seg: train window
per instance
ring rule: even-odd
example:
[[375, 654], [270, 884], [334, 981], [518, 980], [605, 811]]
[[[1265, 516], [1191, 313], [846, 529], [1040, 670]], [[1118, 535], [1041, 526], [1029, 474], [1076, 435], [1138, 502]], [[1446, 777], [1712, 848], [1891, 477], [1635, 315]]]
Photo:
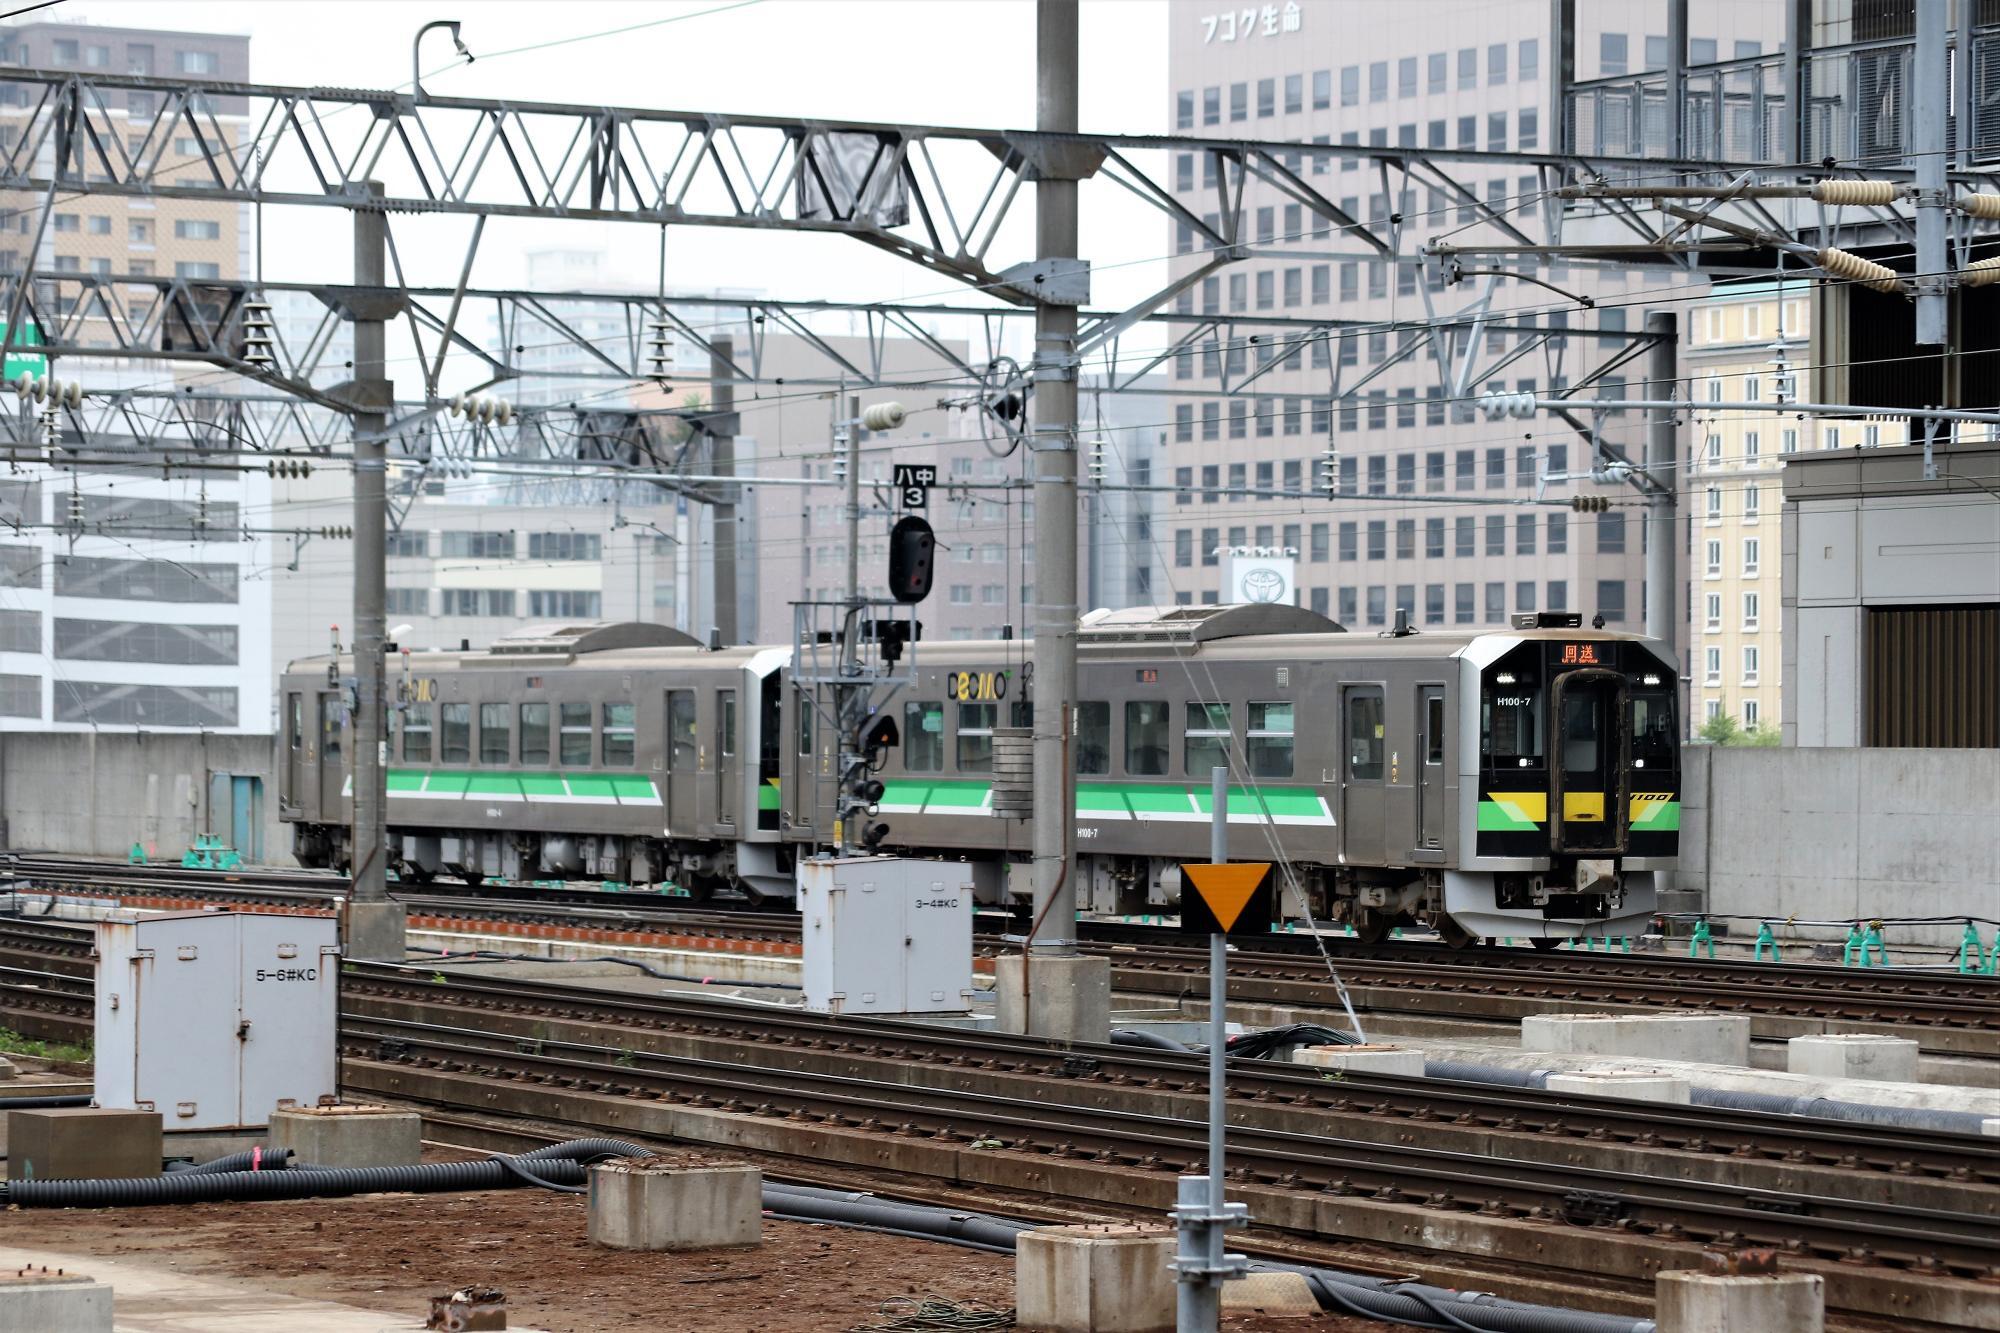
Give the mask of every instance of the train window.
[[1632, 768], [1671, 771], [1675, 763], [1675, 728], [1671, 693], [1663, 690], [1634, 690], [1629, 698]]
[[550, 758], [550, 706], [546, 703], [525, 703], [519, 706], [520, 762], [522, 766], [547, 766]]
[[1601, 700], [1595, 692], [1578, 689], [1562, 695], [1562, 765], [1567, 772], [1588, 773], [1597, 771], [1600, 762]]
[[471, 751], [471, 705], [467, 703], [446, 703], [440, 706], [441, 734], [440, 760], [445, 763], [469, 763]]
[[288, 742], [291, 750], [298, 751], [304, 747], [303, 727], [304, 729], [302, 696], [296, 692], [287, 695], [288, 705]]
[[582, 703], [562, 703], [559, 709], [559, 745], [560, 761], [564, 766], [576, 765], [589, 766], [592, 760], [592, 722], [590, 705]]
[[720, 754], [725, 758], [733, 758], [737, 753], [737, 695], [735, 690], [717, 691], [718, 713], [718, 746]]
[[1294, 705], [1289, 701], [1276, 702], [1251, 702], [1248, 706], [1248, 724], [1246, 734], [1246, 756], [1251, 776], [1262, 778], [1289, 778], [1294, 771]]
[[932, 701], [907, 701], [904, 706], [903, 737], [903, 765], [907, 772], [934, 772], [942, 770], [944, 753], [943, 736], [943, 709], [941, 703]]
[[504, 703], [482, 703], [480, 707], [479, 726], [479, 763], [505, 765], [511, 762], [510, 707]]
[[[695, 772], [697, 767], [696, 704], [693, 690], [671, 690], [666, 693], [668, 746], [667, 765], [669, 772]], [[631, 763], [628, 750], [627, 764]]]
[[1487, 766], [1493, 768], [1537, 768], [1541, 766], [1543, 753], [1542, 696], [1539, 686], [1527, 679], [1489, 685], [1482, 699], [1482, 749]]
[[[631, 702], [602, 704], [602, 763], [608, 767], [633, 767], [635, 755], [635, 708]], [[689, 729], [692, 733], [692, 695], [689, 699]]]
[[1076, 714], [1076, 728], [1073, 746], [1075, 772], [1080, 775], [1102, 776], [1110, 774], [1111, 714], [1109, 702], [1100, 701], [1083, 701], [1078, 704]]
[[814, 755], [814, 704], [811, 696], [802, 690], [795, 690], [795, 706], [797, 721], [797, 753], [802, 756]]
[[998, 719], [999, 706], [995, 703], [961, 703], [959, 707], [956, 748], [957, 768], [964, 772], [989, 772], [992, 768], [992, 733]]
[[403, 711], [403, 723], [402, 758], [410, 762], [429, 762], [432, 756], [432, 705], [428, 703], [410, 703]]
[[1352, 690], [1348, 696], [1348, 775], [1350, 780], [1380, 782], [1383, 776], [1383, 754], [1385, 746], [1384, 702], [1381, 690], [1371, 689]]
[[[666, 696], [666, 772], [671, 773], [694, 773], [698, 751], [694, 742], [694, 691], [667, 691]], [[604, 737], [604, 763], [610, 763], [610, 734]], [[632, 764], [632, 744], [628, 738], [624, 763]], [[626, 715], [626, 734], [632, 729], [632, 714]], [[610, 716], [607, 712], [603, 725], [610, 726]]]
[[1169, 771], [1169, 721], [1167, 704], [1162, 701], [1128, 701], [1125, 710], [1125, 751], [1126, 773], [1135, 776], [1163, 776]]
[[1185, 707], [1186, 723], [1184, 749], [1185, 772], [1193, 779], [1208, 776], [1214, 767], [1229, 766], [1231, 706], [1225, 703], [1188, 702]]
[[1442, 765], [1444, 761], [1445, 738], [1445, 713], [1443, 696], [1432, 694], [1425, 697], [1426, 717], [1425, 725], [1426, 735], [1426, 765]]
[[321, 761], [337, 760], [342, 753], [342, 709], [337, 695], [323, 694], [320, 698]]

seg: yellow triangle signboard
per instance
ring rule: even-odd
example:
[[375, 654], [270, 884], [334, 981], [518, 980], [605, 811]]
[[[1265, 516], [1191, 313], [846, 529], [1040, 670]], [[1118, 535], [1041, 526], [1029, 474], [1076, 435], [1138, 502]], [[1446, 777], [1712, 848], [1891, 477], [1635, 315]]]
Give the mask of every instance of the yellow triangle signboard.
[[1268, 933], [1272, 919], [1272, 906], [1268, 889], [1271, 863], [1181, 863], [1183, 890], [1181, 897], [1182, 929], [1188, 933]]

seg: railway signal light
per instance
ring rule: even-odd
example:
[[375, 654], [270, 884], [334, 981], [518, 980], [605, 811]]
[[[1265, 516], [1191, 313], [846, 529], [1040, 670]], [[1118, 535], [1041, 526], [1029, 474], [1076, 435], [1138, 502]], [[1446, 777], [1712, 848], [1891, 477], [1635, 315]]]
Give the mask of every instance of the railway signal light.
[[890, 534], [889, 549], [888, 589], [897, 602], [908, 604], [920, 603], [930, 595], [934, 572], [935, 538], [933, 530], [927, 521], [915, 515], [907, 515], [896, 523]]

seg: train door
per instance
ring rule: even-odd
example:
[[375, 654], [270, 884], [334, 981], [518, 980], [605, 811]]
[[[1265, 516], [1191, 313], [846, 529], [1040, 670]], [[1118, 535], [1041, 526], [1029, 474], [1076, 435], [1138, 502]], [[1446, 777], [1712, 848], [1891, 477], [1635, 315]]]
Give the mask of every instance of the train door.
[[1387, 843], [1384, 826], [1386, 799], [1385, 779], [1386, 719], [1382, 685], [1356, 685], [1343, 688], [1342, 711], [1345, 739], [1342, 792], [1343, 854], [1349, 864], [1379, 865], [1386, 863]]
[[303, 807], [303, 789], [306, 742], [304, 731], [303, 696], [297, 692], [289, 692], [286, 696], [286, 755], [281, 804], [297, 809]]
[[1621, 674], [1603, 670], [1579, 670], [1557, 676], [1555, 691], [1556, 759], [1552, 808], [1555, 848], [1576, 853], [1612, 853], [1623, 849], [1626, 808], [1623, 791], [1625, 683]]
[[692, 832], [698, 791], [698, 747], [695, 691], [688, 689], [673, 689], [665, 692], [663, 752], [665, 759], [665, 801], [668, 815], [666, 827], [685, 833]]
[[737, 758], [738, 743], [737, 720], [737, 691], [733, 689], [716, 691], [715, 782], [717, 797], [717, 822], [733, 825], [737, 823], [739, 765]]
[[337, 691], [322, 691], [317, 697], [318, 759], [318, 775], [321, 818], [327, 822], [344, 823], [346, 818], [343, 803], [345, 772], [342, 731], [344, 706], [342, 694]]
[[1426, 684], [1417, 686], [1417, 714], [1419, 733], [1417, 740], [1417, 809], [1415, 851], [1419, 860], [1430, 860], [1442, 856], [1444, 832], [1449, 815], [1446, 788], [1445, 746], [1446, 726], [1445, 690], [1441, 684]]
[[758, 780], [756, 786], [757, 829], [773, 832], [780, 827], [782, 770], [781, 753], [783, 743], [781, 713], [780, 674], [774, 670], [761, 679], [759, 689], [758, 729], [755, 746], [758, 758]]

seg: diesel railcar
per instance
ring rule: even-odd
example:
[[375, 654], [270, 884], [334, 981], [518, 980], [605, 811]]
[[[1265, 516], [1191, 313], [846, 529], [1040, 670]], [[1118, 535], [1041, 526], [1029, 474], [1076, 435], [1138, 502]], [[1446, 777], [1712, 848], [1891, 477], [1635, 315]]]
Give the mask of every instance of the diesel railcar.
[[[1399, 923], [1429, 922], [1448, 938], [1634, 933], [1655, 908], [1655, 878], [1677, 854], [1680, 767], [1673, 664], [1660, 643], [1543, 614], [1500, 632], [1356, 634], [1299, 607], [1242, 605], [1093, 613], [1079, 633], [1079, 702], [1071, 733], [1079, 906], [1125, 913], [1172, 907], [1179, 897], [1177, 862], [1207, 856], [1211, 768], [1228, 765], [1233, 856], [1282, 860], [1315, 908], [1377, 938]], [[788, 677], [789, 649], [709, 648], [664, 627], [626, 623], [534, 632], [478, 652], [410, 654], [392, 673], [389, 822], [392, 858], [405, 878], [599, 878], [641, 884], [671, 881], [699, 896], [722, 887], [764, 902], [790, 897], [794, 856], [830, 832], [837, 741]], [[879, 768], [884, 850], [968, 860], [989, 903], [1026, 897], [1028, 829], [992, 811], [995, 730], [1031, 725], [1035, 700], [1028, 644], [988, 641], [919, 647], [912, 681], [888, 707], [901, 735]], [[348, 864], [346, 659], [297, 662], [284, 682], [288, 752], [282, 802], [302, 864]]]

